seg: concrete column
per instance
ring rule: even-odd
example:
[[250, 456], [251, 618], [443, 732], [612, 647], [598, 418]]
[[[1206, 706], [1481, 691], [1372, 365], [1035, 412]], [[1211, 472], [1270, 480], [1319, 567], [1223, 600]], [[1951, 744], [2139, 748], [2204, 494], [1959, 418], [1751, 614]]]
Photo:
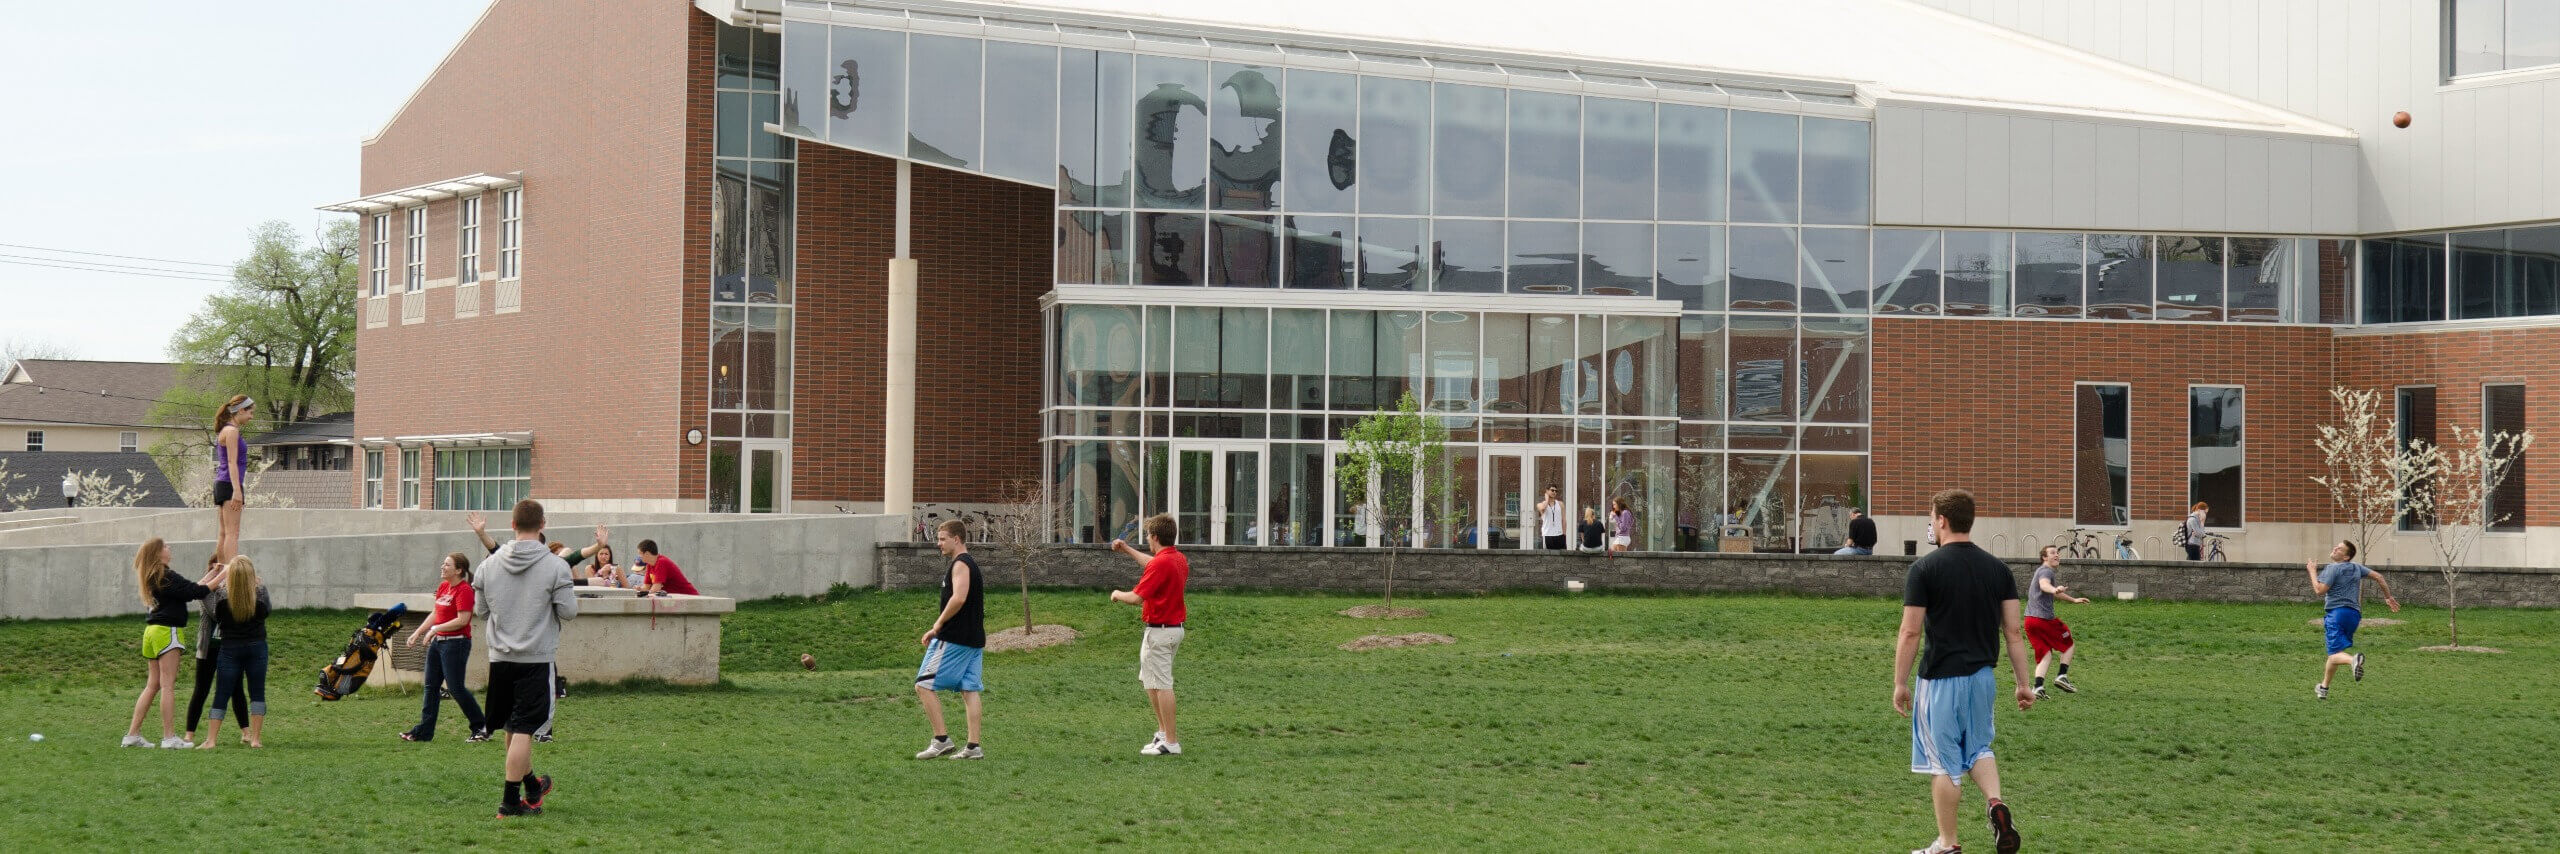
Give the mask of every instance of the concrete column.
[[883, 513], [894, 515], [911, 514], [914, 503], [914, 437], [918, 266], [910, 254], [910, 207], [912, 163], [900, 159], [897, 164], [895, 232], [895, 255], [888, 264], [884, 430]]

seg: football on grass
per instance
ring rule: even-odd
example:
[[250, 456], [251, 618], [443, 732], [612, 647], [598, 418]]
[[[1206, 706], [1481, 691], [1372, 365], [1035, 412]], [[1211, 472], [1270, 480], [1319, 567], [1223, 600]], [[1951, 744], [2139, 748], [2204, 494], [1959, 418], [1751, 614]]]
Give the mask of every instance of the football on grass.
[[804, 653], [800, 656], [799, 661], [800, 665], [806, 670], [813, 671], [817, 669], [817, 664], [813, 655]]

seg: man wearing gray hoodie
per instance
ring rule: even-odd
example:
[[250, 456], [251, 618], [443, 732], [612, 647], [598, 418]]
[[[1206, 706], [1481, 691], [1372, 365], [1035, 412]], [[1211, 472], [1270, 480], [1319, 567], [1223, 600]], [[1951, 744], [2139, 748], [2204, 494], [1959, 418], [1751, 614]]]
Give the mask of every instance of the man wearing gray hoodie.
[[545, 514], [540, 504], [528, 498], [515, 505], [512, 522], [515, 538], [485, 559], [473, 577], [475, 618], [486, 628], [490, 659], [487, 690], [487, 720], [506, 731], [505, 784], [498, 818], [539, 814], [552, 784], [549, 776], [532, 774], [530, 765], [534, 736], [547, 727], [553, 710], [554, 662], [562, 623], [576, 616], [578, 607], [569, 565], [542, 545]]

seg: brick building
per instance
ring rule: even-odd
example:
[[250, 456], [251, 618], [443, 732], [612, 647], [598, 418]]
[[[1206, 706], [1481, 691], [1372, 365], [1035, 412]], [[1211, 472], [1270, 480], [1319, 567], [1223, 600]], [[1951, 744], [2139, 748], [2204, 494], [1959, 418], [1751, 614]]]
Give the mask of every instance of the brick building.
[[[365, 150], [361, 197], [329, 207], [366, 218], [356, 498], [366, 506], [498, 507], [526, 493], [570, 509], [817, 513], [1004, 502], [1019, 482], [1040, 483], [1066, 507], [1061, 539], [1105, 540], [1164, 510], [1206, 544], [1368, 545], [1393, 527], [1436, 546], [1515, 547], [1535, 541], [1534, 495], [1553, 484], [1579, 509], [1628, 502], [1639, 549], [1715, 549], [1722, 533], [1774, 550], [1836, 547], [1852, 505], [1880, 516], [1888, 541], [1915, 538], [1928, 493], [1961, 484], [1984, 496], [1994, 548], [2020, 554], [2074, 526], [2119, 532], [2149, 552], [2196, 500], [2244, 559], [2302, 559], [2335, 535], [2312, 441], [2334, 384], [2387, 389], [2408, 435], [2550, 425], [2560, 364], [2560, 171], [2545, 167], [2560, 102], [2560, 62], [2473, 12], [2382, 0], [2272, 2], [2265, 15], [2190, 33], [2208, 0], [2147, 0], [2133, 32], [2089, 2], [1700, 2], [1661, 22], [1658, 4], [1602, 0], [1563, 20], [1441, 0], [1208, 7], [1151, 0], [860, 2], [631, 0], [614, 9], [500, 0]], [[1408, 393], [1450, 430], [1454, 492], [1420, 526], [1381, 521], [1335, 484], [1343, 430]], [[2548, 563], [2560, 493], [2527, 462], [2501, 502], [2516, 518], [2479, 547], [2481, 562]], [[2384, 561], [2419, 560], [2421, 533], [2377, 546]]]

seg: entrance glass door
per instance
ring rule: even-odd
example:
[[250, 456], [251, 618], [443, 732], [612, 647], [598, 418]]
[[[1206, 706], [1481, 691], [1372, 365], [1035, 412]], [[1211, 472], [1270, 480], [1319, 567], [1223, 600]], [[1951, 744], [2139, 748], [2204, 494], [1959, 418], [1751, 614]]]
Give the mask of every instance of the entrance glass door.
[[1541, 548], [1541, 521], [1537, 507], [1546, 488], [1556, 487], [1561, 505], [1557, 512], [1569, 542], [1580, 520], [1577, 505], [1576, 486], [1570, 476], [1570, 451], [1558, 449], [1485, 448], [1482, 487], [1485, 493], [1487, 531], [1482, 540], [1484, 548]]
[[1178, 524], [1177, 543], [1187, 545], [1260, 545], [1263, 533], [1261, 491], [1264, 450], [1259, 444], [1176, 444], [1172, 446], [1173, 469], [1168, 500]]
[[743, 442], [744, 463], [741, 467], [740, 494], [746, 498], [744, 511], [750, 513], [783, 513], [788, 506], [789, 478], [789, 441], [749, 441]]

